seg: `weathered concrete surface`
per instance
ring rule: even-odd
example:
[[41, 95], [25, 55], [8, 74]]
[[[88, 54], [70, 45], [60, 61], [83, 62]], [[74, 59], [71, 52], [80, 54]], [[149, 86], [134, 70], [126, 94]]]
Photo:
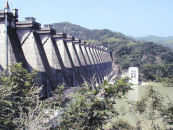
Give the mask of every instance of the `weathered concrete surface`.
[[91, 78], [92, 80], [94, 75], [95, 74], [94, 69], [92, 65], [88, 54], [86, 48], [86, 42], [82, 41], [80, 42], [82, 43], [80, 43], [83, 54], [85, 58], [86, 62], [87, 65], [85, 70], [87, 71], [84, 73], [88, 73], [89, 74], [85, 76], [87, 76], [87, 81], [90, 82], [91, 82]]
[[[34, 70], [38, 71], [38, 79], [34, 79], [39, 86], [43, 85], [43, 99], [51, 95], [51, 91], [55, 89], [55, 87], [61, 84], [64, 84], [69, 87], [78, 86], [82, 86], [83, 81], [92, 82], [93, 76], [96, 80], [96, 83], [100, 83], [103, 82], [103, 79], [109, 79], [112, 71], [112, 56], [110, 52], [106, 48], [92, 45], [71, 36], [67, 35], [63, 33], [56, 33], [50, 25], [40, 29], [40, 24], [36, 22], [34, 18], [30, 17], [26, 18], [26, 20], [22, 22], [18, 22], [17, 18], [18, 18], [17, 10], [12, 10], [14, 11], [8, 13], [8, 49], [8, 61], [9, 65], [20, 62], [22, 62], [24, 67], [26, 67], [30, 72]], [[1, 46], [0, 51], [0, 70], [4, 70], [6, 66], [6, 48], [5, 31], [6, 29], [4, 20], [5, 18], [4, 11], [0, 11], [0, 42]]]
[[105, 69], [106, 74], [105, 77], [107, 80], [109, 77], [109, 66], [108, 57], [106, 57], [107, 54], [106, 49], [106, 47], [105, 49], [102, 45], [100, 48], [102, 48], [100, 50], [101, 58], [102, 56], [101, 60], [102, 58], [102, 63]]
[[110, 52], [107, 51], [107, 48], [106, 48], [102, 46], [100, 48], [100, 53], [102, 58], [100, 59], [102, 59], [102, 63], [105, 69], [105, 79], [109, 79], [110, 75], [110, 71], [112, 70], [112, 61], [111, 57]]
[[70, 86], [69, 78], [66, 73], [64, 65], [59, 51], [54, 38], [52, 37], [56, 34], [55, 30], [53, 30], [51, 25], [45, 25], [45, 27], [41, 29], [38, 31], [37, 31], [40, 35], [45, 52], [48, 59], [48, 61], [50, 65], [53, 79], [56, 84], [56, 87], [62, 84], [66, 86]]
[[74, 75], [73, 76], [76, 82], [74, 82], [74, 86], [81, 86], [82, 84], [82, 77], [81, 79], [79, 68], [80, 68], [79, 61], [77, 59], [76, 53], [75, 53], [73, 45], [74, 37], [73, 37], [69, 35], [66, 36], [68, 37], [63, 40], [65, 40], [64, 45], [69, 59], [72, 66], [73, 71]]
[[101, 84], [102, 80], [102, 77], [101, 72], [100, 74], [96, 63], [95, 62], [94, 57], [93, 59], [93, 54], [91, 52], [92, 46], [89, 46], [91, 45], [86, 43], [86, 50], [91, 61], [91, 64], [94, 69], [94, 74], [96, 78], [98, 84]]
[[[8, 66], [12, 66], [11, 65], [19, 62], [23, 63], [23, 66], [26, 67], [26, 62], [22, 49], [20, 45], [20, 42], [17, 35], [15, 28], [15, 22], [17, 21], [17, 17], [11, 13], [8, 13], [8, 26], [7, 30], [8, 44]], [[0, 50], [0, 70], [3, 71], [7, 69], [6, 64], [6, 43], [5, 39], [6, 35], [5, 30], [6, 32], [5, 25], [5, 13], [3, 9], [1, 12], [0, 10], [0, 47], [1, 45]]]
[[102, 72], [100, 73], [103, 73], [104, 77], [102, 78], [105, 79], [106, 75], [106, 69], [103, 63], [102, 58], [102, 54], [100, 48], [101, 47], [96, 46], [95, 49], [94, 49], [96, 54], [98, 58], [99, 66], [100, 69], [98, 69]]
[[92, 45], [92, 52], [95, 57], [96, 61], [99, 71], [102, 75], [102, 80], [104, 80], [104, 76], [105, 74], [103, 66], [100, 61], [100, 57], [98, 53], [98, 49], [97, 51], [98, 48], [94, 45]]
[[110, 53], [106, 47], [104, 51], [105, 55], [105, 63], [107, 68], [108, 74], [108, 80], [111, 79], [112, 75], [112, 72], [111, 74], [112, 70], [112, 65], [113, 61], [112, 57], [111, 52]]
[[79, 70], [77, 70], [80, 77], [81, 82], [83, 83], [85, 80], [86, 79], [85, 76], [86, 75], [84, 71], [84, 66], [85, 62], [84, 64], [84, 59], [80, 59], [80, 58], [82, 55], [82, 54], [81, 50], [79, 46], [80, 40], [76, 38], [75, 38], [72, 45], [74, 49], [74, 51], [76, 55], [76, 60], [78, 61], [79, 65], [77, 68]]
[[86, 81], [87, 81], [87, 75], [86, 71], [87, 73], [86, 67], [87, 65], [86, 60], [82, 51], [80, 43], [82, 41], [79, 39], [75, 38], [74, 42], [73, 40], [73, 45], [76, 52], [78, 61], [79, 61], [80, 67], [79, 69], [80, 71], [83, 82]]
[[56, 43], [56, 44], [60, 53], [60, 55], [62, 59], [63, 65], [64, 63], [65, 70], [69, 78], [70, 84], [69, 88], [71, 86], [75, 86], [77, 83], [76, 77], [74, 69], [74, 64], [72, 63], [72, 59], [73, 58], [69, 57], [69, 51], [65, 40], [67, 37], [68, 36], [64, 33], [58, 33], [54, 36]]
[[98, 76], [97, 76], [99, 79], [100, 80], [99, 83], [103, 83], [102, 82], [104, 78], [104, 74], [101, 72], [100, 72], [99, 68], [99, 64], [97, 59], [97, 55], [96, 57], [94, 50], [94, 46], [91, 44], [89, 44], [89, 49], [91, 56], [93, 60], [96, 71], [96, 72]]
[[16, 25], [18, 35], [21, 42], [21, 44], [25, 57], [27, 61], [27, 65], [30, 71], [36, 70], [37, 72], [38, 70], [38, 79], [36, 80], [38, 83], [38, 85], [43, 86], [43, 98], [52, 95], [50, 94], [51, 90], [55, 89], [55, 84], [52, 77], [50, 66], [47, 59], [46, 54], [43, 48], [41, 40], [39, 34], [36, 32], [39, 28], [40, 30], [40, 24], [36, 22], [35, 23], [35, 19], [31, 17], [32, 18], [26, 18], [26, 21], [21, 22], [17, 22]]
[[90, 69], [87, 62], [87, 57], [85, 57], [84, 48], [83, 47], [84, 45], [82, 41], [80, 39], [79, 43], [78, 47], [79, 45], [80, 55], [81, 53], [80, 57], [83, 68], [85, 80], [86, 82], [90, 82], [90, 78], [91, 74]]

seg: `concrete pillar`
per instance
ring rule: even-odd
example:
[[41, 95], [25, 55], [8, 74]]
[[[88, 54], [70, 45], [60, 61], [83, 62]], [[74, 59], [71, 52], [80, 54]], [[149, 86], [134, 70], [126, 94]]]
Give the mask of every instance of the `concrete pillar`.
[[51, 72], [50, 66], [47, 59], [46, 54], [43, 47], [39, 34], [37, 32], [38, 29], [40, 29], [40, 24], [36, 22], [35, 23], [35, 18], [31, 17], [29, 17], [24, 20], [26, 21], [18, 22], [16, 24], [17, 34], [18, 34], [25, 57], [27, 61], [27, 65], [30, 71], [34, 70], [38, 71], [38, 79], [36, 80], [39, 86], [43, 86], [43, 90], [42, 95], [43, 98], [46, 98], [51, 95], [51, 90], [55, 89], [55, 84], [52, 77]]
[[77, 57], [76, 57], [79, 63], [80, 67], [78, 71], [79, 71], [80, 77], [81, 77], [83, 82], [87, 80], [86, 77], [87, 79], [86, 75], [88, 74], [85, 73], [86, 61], [84, 56], [83, 55], [82, 48], [81, 50], [80, 44], [81, 40], [76, 38], [75, 39], [73, 42], [74, 51], [75, 51]]
[[106, 73], [106, 74], [107, 79], [109, 74], [108, 65], [106, 53], [105, 47], [102, 46], [101, 50], [103, 59], [103, 63], [105, 67]]
[[107, 57], [108, 66], [109, 72], [109, 77], [111, 73], [111, 67], [112, 69], [111, 65], [112, 67], [112, 60], [111, 62], [110, 51], [109, 53], [107, 49], [106, 51]]
[[[66, 70], [67, 75], [68, 75], [70, 83], [70, 86], [74, 86], [78, 85], [79, 86], [81, 85], [79, 81], [78, 75], [77, 75], [75, 70], [73, 61], [69, 50], [66, 42], [71, 39], [69, 39], [69, 36], [67, 39], [67, 34], [63, 33], [57, 33], [54, 37], [59, 51], [63, 62], [64, 66]], [[71, 40], [72, 42], [72, 37]]]
[[[18, 16], [17, 9], [13, 9], [12, 12], [6, 12], [5, 14], [5, 10], [0, 10], [0, 54], [0, 70], [3, 71], [7, 69], [7, 59], [8, 61], [8, 66], [9, 66], [16, 63], [20, 62], [24, 65], [23, 66], [27, 68], [26, 64], [26, 60], [23, 53], [19, 39], [17, 35], [17, 33], [15, 29], [16, 25], [16, 21], [18, 20]], [[7, 16], [7, 29], [6, 31], [5, 20], [5, 16]], [[6, 46], [8, 43], [8, 47], [6, 50]], [[7, 41], [6, 39], [7, 36]], [[8, 48], [8, 51], [7, 50]], [[8, 53], [8, 56], [7, 54]], [[6, 57], [7, 56], [9, 57]]]
[[104, 74], [104, 80], [106, 77], [107, 73], [105, 67], [105, 65], [103, 61], [103, 57], [102, 50], [100, 46], [97, 46], [96, 52], [97, 52], [99, 58], [100, 66], [102, 66], [102, 71]]
[[110, 65], [109, 58], [110, 56], [106, 47], [104, 49], [105, 63], [106, 61], [107, 70], [108, 74], [107, 75], [109, 80], [110, 70]]
[[101, 61], [101, 57], [99, 51], [100, 48], [98, 46], [94, 46], [93, 50], [96, 58], [97, 60], [98, 65], [99, 69], [102, 74], [102, 79], [104, 79], [105, 74], [104, 67]]
[[85, 42], [84, 44], [85, 44], [84, 48], [85, 47], [86, 54], [89, 60], [89, 63], [91, 67], [92, 76], [94, 76], [94, 78], [98, 79], [96, 69], [95, 69], [93, 60], [89, 49], [89, 44]]
[[112, 51], [109, 52], [109, 56], [110, 68], [110, 74], [112, 78], [113, 74], [113, 63], [114, 65], [113, 61], [114, 63], [112, 55]]
[[105, 75], [105, 79], [108, 79], [107, 75], [108, 77], [108, 73], [107, 66], [105, 59], [104, 47], [102, 46], [101, 46], [99, 51], [101, 56], [101, 61], [104, 67]]
[[48, 59], [49, 65], [50, 63], [51, 70], [53, 77], [54, 82], [56, 83], [56, 87], [63, 84], [64, 85], [70, 87], [70, 83], [69, 78], [66, 72], [61, 56], [56, 43], [54, 37], [53, 37], [56, 33], [54, 29], [53, 30], [52, 25], [45, 25], [44, 28], [43, 28], [36, 32], [40, 33], [39, 34], [41, 38], [42, 42], [46, 55]]
[[60, 54], [60, 56], [62, 60], [63, 66], [64, 64], [65, 71], [68, 76], [68, 79], [70, 83], [69, 87], [72, 87], [76, 81], [74, 81], [75, 79], [73, 77], [73, 68], [69, 59], [66, 48], [65, 47], [65, 42], [64, 40], [67, 36], [67, 34], [63, 33], [56, 33], [58, 34], [54, 35], [54, 37], [58, 50]]
[[106, 59], [106, 62], [108, 70], [108, 78], [111, 77], [112, 67], [112, 60], [110, 51], [108, 51], [108, 50], [105, 46], [104, 50]]
[[113, 66], [114, 62], [113, 55], [113, 51], [110, 51], [110, 56], [111, 68], [111, 73], [113, 73]]
[[103, 64], [101, 64], [99, 55], [98, 54], [97, 46], [93, 45], [91, 46], [93, 46], [92, 49], [93, 55], [95, 58], [96, 63], [98, 67], [98, 69], [102, 76], [101, 79], [102, 77], [102, 82], [104, 80], [104, 76], [105, 74], [103, 66]]
[[90, 44], [86, 44], [86, 46], [90, 59], [91, 57], [91, 62], [93, 66], [95, 71], [94, 71], [96, 75], [95, 75], [97, 79], [97, 83], [101, 84], [102, 80], [102, 73], [100, 73], [98, 66], [96, 62], [96, 60], [94, 56], [93, 49], [92, 45]]
[[101, 70], [104, 69], [100, 67], [102, 66], [99, 66], [99, 62], [98, 57], [95, 51], [95, 46], [91, 44], [90, 45], [90, 49], [94, 62], [97, 69], [97, 72], [101, 81], [102, 82], [104, 78], [104, 72], [103, 74]]
[[106, 47], [103, 48], [104, 58], [105, 56], [104, 60], [106, 67], [107, 74], [108, 80], [111, 76], [112, 68], [112, 61], [111, 54]]
[[109, 56], [107, 52], [107, 50], [108, 49], [104, 48], [104, 54], [106, 66], [108, 74], [107, 75], [109, 78], [110, 69], [109, 60], [108, 62]]
[[91, 75], [90, 69], [88, 63], [89, 65], [89, 61], [87, 56], [86, 55], [85, 57], [86, 53], [84, 46], [84, 42], [79, 39], [79, 44], [76, 44], [74, 45], [78, 47], [76, 47], [78, 52], [79, 52], [79, 56], [81, 61], [81, 63], [83, 67], [84, 75], [84, 79], [86, 82], [90, 82], [91, 80], [90, 81]]
[[86, 61], [87, 66], [86, 67], [87, 72], [85, 73], [88, 73], [87, 77], [87, 81], [90, 82], [91, 82], [91, 80], [94, 74], [93, 72], [93, 68], [90, 60], [88, 54], [86, 50], [85, 43], [84, 41], [80, 41], [82, 42], [80, 43], [82, 51]]
[[65, 40], [65, 45], [69, 59], [73, 68], [74, 75], [73, 76], [76, 80], [77, 82], [73, 85], [76, 86], [81, 86], [83, 81], [83, 80], [80, 74], [81, 74], [80, 68], [80, 64], [78, 59], [77, 56], [78, 56], [76, 52], [76, 50], [74, 46], [73, 41], [75, 40], [73, 36], [67, 35], [67, 38]]

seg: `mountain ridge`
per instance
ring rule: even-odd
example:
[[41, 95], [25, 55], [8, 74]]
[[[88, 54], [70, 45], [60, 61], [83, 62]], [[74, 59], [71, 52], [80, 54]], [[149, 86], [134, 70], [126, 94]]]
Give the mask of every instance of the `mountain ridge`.
[[[64, 32], [76, 37], [77, 37], [84, 40], [89, 40], [91, 42], [96, 42], [101, 40], [105, 40], [104, 38], [105, 36], [100, 38], [98, 37], [105, 35], [105, 34], [109, 35], [106, 37], [110, 37], [112, 38], [108, 40], [113, 40], [112, 37], [115, 38], [117, 38], [129, 40], [133, 42], [133, 41], [146, 42], [153, 42], [160, 45], [173, 49], [173, 36], [163, 37], [152, 35], [151, 35], [140, 37], [127, 36], [122, 33], [118, 32], [115, 32], [108, 29], [90, 29], [83, 27], [79, 25], [73, 24], [69, 22], [61, 22], [59, 23], [53, 23], [53, 27], [55, 28], [57, 32]], [[58, 26], [58, 30], [57, 28]]]
[[164, 46], [168, 47], [172, 49], [173, 49], [173, 36], [164, 37], [152, 35], [147, 35], [149, 36], [137, 37], [133, 37], [134, 39], [142, 41], [151, 42], [152, 42], [163, 45]]
[[[73, 36], [80, 38], [84, 40], [95, 39], [97, 39], [98, 35], [110, 34], [108, 35], [110, 36], [114, 36], [116, 37], [117, 35], [125, 38], [129, 38], [123, 34], [119, 32], [114, 32], [108, 29], [100, 29], [102, 30], [96, 29], [88, 29], [83, 27], [79, 25], [73, 24], [69, 22], [62, 22], [60, 23], [53, 23], [53, 26], [57, 32], [62, 32], [67, 33]], [[95, 35], [92, 34], [95, 33]], [[93, 35], [90, 35], [91, 34]]]
[[138, 41], [123, 34], [119, 32], [114, 32], [107, 29], [100, 30], [96, 29], [92, 30], [82, 27], [78, 25], [72, 24], [68, 22], [63, 22], [61, 23], [55, 23], [53, 24], [53, 28], [58, 32], [63, 32], [86, 41], [93, 44], [102, 45], [106, 47], [108, 47], [109, 50], [113, 50], [114, 54], [114, 59], [115, 63], [120, 65], [122, 69], [128, 68], [129, 66], [133, 66], [142, 67], [144, 63], [145, 64], [163, 64], [172, 63], [173, 61], [173, 51], [166, 47], [150, 42]]

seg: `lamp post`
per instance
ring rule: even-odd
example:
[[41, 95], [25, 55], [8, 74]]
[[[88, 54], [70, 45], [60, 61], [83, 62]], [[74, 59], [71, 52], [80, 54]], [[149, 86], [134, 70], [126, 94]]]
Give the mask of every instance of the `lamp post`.
[[6, 1], [4, 11], [5, 9], [5, 55], [6, 59], [5, 57], [5, 64], [6, 70], [8, 73], [8, 20], [9, 6], [8, 1]]

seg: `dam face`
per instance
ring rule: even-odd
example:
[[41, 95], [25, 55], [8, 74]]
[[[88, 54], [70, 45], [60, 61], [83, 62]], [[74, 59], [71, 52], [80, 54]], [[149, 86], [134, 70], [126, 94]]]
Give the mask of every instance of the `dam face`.
[[37, 76], [35, 82], [38, 86], [42, 86], [42, 90], [41, 95], [44, 98], [51, 96], [52, 91], [54, 91], [58, 86], [63, 84], [67, 87], [77, 87], [81, 86], [85, 81], [92, 82], [93, 76], [96, 80], [95, 81], [96, 84], [101, 84], [106, 77], [108, 80], [112, 71], [112, 57], [110, 52], [106, 48], [90, 44], [82, 40], [69, 35], [64, 33], [57, 33], [52, 27], [52, 25], [45, 25], [42, 29], [40, 23], [36, 22], [36, 19], [32, 17], [28, 17], [23, 21], [18, 21], [18, 9], [11, 10], [13, 11], [0, 10], [0, 71], [8, 71], [8, 67], [13, 64], [20, 63], [30, 72], [37, 71]]

